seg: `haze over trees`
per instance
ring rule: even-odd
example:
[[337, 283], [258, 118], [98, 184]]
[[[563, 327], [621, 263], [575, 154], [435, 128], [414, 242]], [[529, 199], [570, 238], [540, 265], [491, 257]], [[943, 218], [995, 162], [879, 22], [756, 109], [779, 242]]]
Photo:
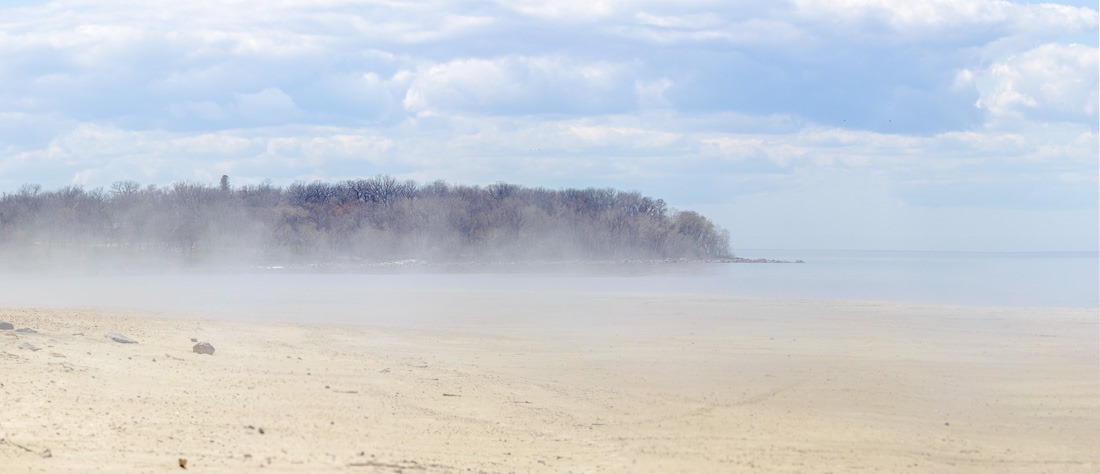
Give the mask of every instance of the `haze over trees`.
[[69, 186], [49, 192], [34, 184], [0, 196], [0, 261], [11, 267], [45, 262], [97, 263], [117, 261], [156, 263], [171, 262], [233, 264], [292, 264], [338, 262], [381, 262], [410, 259], [444, 262], [607, 260], [636, 259], [712, 259], [732, 257], [727, 233], [696, 212], [670, 210], [663, 200], [608, 188], [550, 190], [500, 183], [484, 186], [455, 185], [437, 181], [426, 185], [380, 176], [337, 182], [294, 183], [284, 188], [267, 184], [233, 187], [225, 176], [217, 186], [181, 182], [165, 187], [145, 186], [132, 181], [117, 182], [105, 190]]

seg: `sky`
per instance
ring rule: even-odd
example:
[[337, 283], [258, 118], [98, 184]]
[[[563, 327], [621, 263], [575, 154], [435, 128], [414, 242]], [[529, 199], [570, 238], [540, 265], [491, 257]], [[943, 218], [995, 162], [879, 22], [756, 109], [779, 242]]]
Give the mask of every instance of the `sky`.
[[614, 187], [665, 199], [674, 208], [699, 211], [730, 232], [733, 248], [1010, 251], [1097, 250], [1100, 245], [1100, 194], [1098, 6], [1096, 1], [1031, 2], [990, 0], [755, 0], [733, 1], [559, 0], [555, 1], [231, 0], [207, 1], [21, 0], [0, 2], [0, 192], [14, 192], [28, 182], [52, 189], [75, 184], [91, 190], [125, 179], [158, 186], [180, 181], [215, 183], [225, 173], [234, 185], [359, 178], [387, 174], [402, 178], [479, 185], [503, 182], [551, 188]]

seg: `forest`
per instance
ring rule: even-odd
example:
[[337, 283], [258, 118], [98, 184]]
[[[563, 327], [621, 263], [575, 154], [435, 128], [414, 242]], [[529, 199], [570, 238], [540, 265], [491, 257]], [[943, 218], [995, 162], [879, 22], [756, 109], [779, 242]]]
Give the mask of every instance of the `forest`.
[[696, 212], [670, 209], [663, 200], [609, 188], [547, 189], [500, 183], [484, 186], [457, 185], [440, 181], [424, 184], [383, 176], [337, 182], [299, 182], [283, 187], [265, 184], [233, 186], [225, 175], [217, 185], [183, 182], [161, 187], [129, 181], [116, 182], [107, 189], [70, 186], [50, 191], [33, 184], [0, 196], [0, 264], [10, 268], [50, 265], [149, 265], [166, 264], [262, 265], [388, 262], [415, 259], [435, 262], [588, 261], [733, 258], [727, 233]]

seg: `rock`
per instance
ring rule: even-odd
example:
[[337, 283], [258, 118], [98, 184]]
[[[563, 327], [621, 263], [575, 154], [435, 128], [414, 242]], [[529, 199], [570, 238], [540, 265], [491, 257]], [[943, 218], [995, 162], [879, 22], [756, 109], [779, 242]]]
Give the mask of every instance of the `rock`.
[[206, 354], [213, 355], [215, 350], [211, 344], [207, 342], [202, 342], [197, 344], [193, 348], [193, 352], [201, 354]]
[[21, 349], [35, 351], [41, 350], [40, 349], [30, 343], [24, 342], [20, 344], [19, 343], [18, 348]]
[[128, 344], [134, 344], [138, 342], [131, 339], [121, 334], [113, 332], [107, 332], [104, 336], [116, 342]]
[[35, 334], [39, 332], [35, 330], [30, 328], [19, 328], [21, 329], [17, 329], [14, 331], [18, 333], [29, 334]]
[[14, 329], [14, 327], [11, 323], [4, 321], [0, 321], [0, 330], [10, 330]]
[[190, 338], [191, 342], [198, 342], [197, 338]]

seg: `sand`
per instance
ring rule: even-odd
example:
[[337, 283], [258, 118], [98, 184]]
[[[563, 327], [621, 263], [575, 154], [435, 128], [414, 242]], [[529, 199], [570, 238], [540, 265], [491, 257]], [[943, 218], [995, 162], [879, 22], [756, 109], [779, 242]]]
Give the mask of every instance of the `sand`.
[[[1100, 331], [1096, 309], [948, 307], [869, 303], [755, 301], [671, 295], [487, 294], [424, 295], [403, 324], [401, 304], [361, 310], [389, 316], [359, 324], [332, 323], [355, 319], [353, 313], [311, 323], [225, 315], [76, 308], [2, 308], [0, 319], [37, 330], [37, 335], [0, 330], [0, 466], [4, 472], [181, 472], [178, 460], [185, 457], [189, 471], [218, 472], [1096, 472], [1100, 467]], [[192, 353], [193, 338], [213, 344], [214, 355]], [[122, 345], [104, 337], [106, 331], [120, 332], [139, 343]]]

